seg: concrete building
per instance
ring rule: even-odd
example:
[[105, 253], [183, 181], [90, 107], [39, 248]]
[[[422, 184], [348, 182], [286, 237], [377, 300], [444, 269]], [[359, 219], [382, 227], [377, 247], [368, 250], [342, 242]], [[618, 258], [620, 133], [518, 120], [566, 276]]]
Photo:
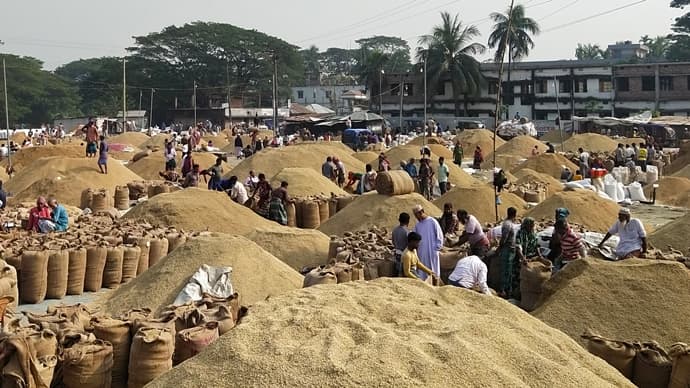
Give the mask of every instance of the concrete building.
[[631, 41], [626, 41], [622, 42], [618, 42], [614, 44], [608, 46], [608, 50], [611, 59], [617, 61], [633, 59], [642, 59], [647, 57], [650, 53], [650, 49], [646, 45], [640, 44], [636, 44]]
[[304, 86], [292, 87], [292, 96], [291, 100], [302, 105], [317, 104], [324, 106], [332, 110], [338, 114], [344, 114], [351, 113], [356, 105], [353, 101], [359, 102], [361, 98], [354, 98], [355, 95], [360, 96], [366, 96], [366, 87], [360, 85], [354, 86], [348, 85], [326, 86]]

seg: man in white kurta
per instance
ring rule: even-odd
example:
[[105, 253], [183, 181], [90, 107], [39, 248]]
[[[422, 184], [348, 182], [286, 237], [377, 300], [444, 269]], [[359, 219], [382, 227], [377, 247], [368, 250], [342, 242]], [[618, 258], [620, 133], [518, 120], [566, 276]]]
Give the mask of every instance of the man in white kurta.
[[[418, 205], [413, 208], [413, 212], [417, 220], [414, 231], [420, 235], [422, 239], [417, 251], [419, 259], [426, 267], [431, 269], [437, 277], [440, 277], [440, 266], [439, 253], [443, 246], [444, 237], [443, 232], [437, 220], [427, 215], [421, 205]], [[418, 271], [418, 276], [423, 280], [427, 279], [427, 274], [423, 272]]]

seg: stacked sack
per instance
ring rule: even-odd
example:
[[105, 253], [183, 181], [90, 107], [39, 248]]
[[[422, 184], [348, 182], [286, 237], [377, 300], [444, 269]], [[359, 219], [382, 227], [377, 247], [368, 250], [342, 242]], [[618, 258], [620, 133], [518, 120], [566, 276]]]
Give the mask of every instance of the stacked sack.
[[542, 183], [534, 182], [528, 182], [518, 185], [513, 184], [507, 189], [510, 193], [514, 194], [529, 203], [541, 203], [546, 199], [547, 195], [548, 187]]
[[0, 335], [0, 354], [6, 355], [0, 361], [0, 368], [3, 386], [22, 387], [38, 387], [63, 386], [67, 388], [142, 387], [169, 370], [175, 365], [196, 355], [222, 335], [232, 329], [246, 312], [246, 308], [241, 307], [238, 293], [227, 299], [219, 299], [205, 294], [202, 300], [179, 306], [169, 306], [159, 314], [154, 316], [149, 309], [134, 309], [116, 317], [112, 317], [95, 313], [83, 305], [57, 306], [40, 315], [26, 313], [29, 325], [20, 325], [21, 319], [14, 319]]
[[293, 198], [294, 202], [289, 204], [286, 209], [288, 220], [288, 226], [297, 227], [305, 229], [316, 229], [323, 223], [333, 216], [352, 202], [355, 197], [351, 196], [338, 196], [332, 193], [331, 196], [314, 196]]
[[655, 342], [630, 342], [608, 339], [586, 331], [581, 337], [587, 340], [587, 348], [589, 352], [601, 358], [621, 372], [624, 376], [632, 381], [637, 387], [646, 388], [666, 387], [671, 388], [684, 388], [690, 386], [690, 346], [684, 343], [676, 343], [669, 348], [668, 352]]

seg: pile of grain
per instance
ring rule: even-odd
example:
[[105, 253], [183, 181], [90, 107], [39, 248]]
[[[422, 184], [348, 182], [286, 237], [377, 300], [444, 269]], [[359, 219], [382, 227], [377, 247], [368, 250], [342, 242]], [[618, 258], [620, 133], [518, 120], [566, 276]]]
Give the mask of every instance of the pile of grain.
[[445, 160], [449, 163], [453, 161], [453, 153], [447, 146], [438, 144], [429, 144], [428, 146], [431, 150], [433, 154], [439, 157], [444, 157]]
[[566, 152], [577, 152], [579, 147], [590, 153], [595, 152], [612, 152], [616, 149], [618, 142], [610, 137], [594, 133], [576, 134], [563, 143], [563, 146]]
[[485, 158], [485, 161], [481, 164], [481, 168], [487, 170], [497, 167], [506, 171], [509, 171], [513, 169], [521, 163], [525, 161], [525, 157], [514, 155], [496, 155], [496, 162], [494, 167], [493, 154], [492, 154], [487, 158]]
[[[391, 169], [399, 169], [402, 161], [408, 162], [410, 159], [415, 158], [415, 164], [419, 169], [420, 148], [415, 146], [406, 145], [392, 148], [385, 153], [391, 165]], [[478, 180], [467, 173], [458, 166], [452, 163], [452, 155], [450, 159], [447, 158], [445, 163], [448, 167], [449, 171], [449, 181], [454, 185], [465, 187], [473, 185], [478, 183]], [[432, 152], [430, 165], [436, 174], [438, 168], [438, 160], [439, 156]], [[376, 170], [377, 164], [372, 165]]]
[[350, 155], [365, 164], [374, 163], [377, 159], [379, 155], [378, 153], [369, 151], [363, 151], [359, 152], [355, 152]]
[[690, 165], [686, 165], [686, 166], [679, 170], [673, 173], [672, 176], [677, 177], [681, 177], [690, 179]]
[[[443, 196], [432, 202], [441, 210], [445, 203], [452, 203], [455, 210], [464, 209], [474, 216], [482, 223], [496, 222], [495, 211], [495, 207], [494, 190], [492, 186], [485, 184], [468, 187], [460, 187], [454, 188]], [[502, 192], [500, 196], [501, 203], [498, 207], [499, 214], [499, 219], [505, 218], [508, 207], [515, 207], [518, 211], [519, 215], [524, 214], [526, 207], [526, 202], [521, 198], [512, 193]]]
[[292, 268], [298, 271], [307, 266], [316, 266], [322, 264], [328, 260], [329, 237], [317, 230], [290, 228], [276, 226], [271, 228], [257, 228], [246, 236], [248, 238]]
[[[235, 148], [234, 143], [235, 136], [232, 136], [229, 132], [225, 131], [224, 134], [228, 142], [224, 147], [220, 147], [222, 152], [231, 153], [234, 155]], [[257, 140], [262, 140], [267, 137], [269, 139], [273, 139], [274, 135], [273, 131], [267, 130], [258, 132]], [[251, 144], [251, 135], [241, 135], [242, 142], [244, 147]], [[212, 137], [208, 137], [212, 139]]]
[[[81, 145], [77, 142], [55, 145], [35, 146], [33, 147], [23, 148], [11, 155], [12, 164], [16, 171], [19, 171], [26, 167], [27, 167], [40, 158], [54, 157], [71, 158], [79, 158], [85, 156], [85, 145]], [[7, 160], [5, 159], [2, 163], [3, 167], [7, 166]], [[96, 164], [94, 160], [93, 164]]]
[[152, 224], [164, 226], [174, 226], [183, 230], [208, 231], [233, 234], [246, 236], [259, 227], [270, 227], [278, 225], [258, 215], [248, 208], [234, 202], [224, 193], [203, 189], [189, 188], [177, 192], [157, 195], [149, 200], [136, 206], [123, 217], [128, 218], [148, 221]]
[[502, 300], [451, 287], [433, 288], [412, 279], [382, 279], [374, 281], [311, 287], [269, 299], [252, 307], [242, 322], [199, 355], [154, 380], [149, 387], [171, 387], [185, 380], [196, 386], [289, 386], [340, 387], [384, 386], [407, 387], [437, 387], [462, 384], [477, 386], [537, 386], [560, 387], [585, 386], [632, 386], [618, 372], [603, 361], [589, 354], [568, 337]]
[[[667, 205], [683, 207], [687, 208], [690, 207], [690, 179], [683, 177], [663, 177], [656, 183], [660, 185], [656, 190], [656, 199], [659, 203]], [[653, 188], [650, 184], [644, 190], [647, 198], [651, 200], [652, 196]]]
[[571, 133], [554, 129], [541, 136], [540, 140], [544, 142], [549, 142], [553, 144], [560, 144], [565, 141], [571, 137]]
[[413, 146], [422, 147], [423, 144], [429, 145], [433, 144], [442, 145], [446, 144], [446, 141], [442, 138], [434, 136], [419, 136], [406, 143]]
[[581, 189], [574, 191], [565, 191], [556, 193], [526, 213], [525, 215], [533, 218], [538, 221], [544, 219], [552, 220], [555, 215], [555, 209], [564, 207], [570, 211], [569, 221], [583, 226], [590, 231], [599, 232], [606, 232], [617, 219], [620, 208], [615, 202], [601, 198], [593, 191]]
[[[518, 136], [512, 139], [500, 147], [496, 151], [497, 155], [514, 155], [528, 158], [532, 156], [532, 151], [536, 145], [540, 153], [544, 153], [548, 148], [545, 144], [530, 136], [522, 135], [523, 136]], [[490, 154], [489, 157], [485, 157], [485, 161], [491, 159]]]
[[250, 170], [253, 170], [256, 174], [263, 173], [268, 177], [274, 176], [280, 172], [283, 168], [290, 167], [301, 167], [310, 168], [320, 173], [322, 165], [328, 156], [336, 156], [344, 163], [346, 171], [364, 172], [364, 168], [365, 164], [350, 155], [353, 151], [340, 143], [309, 143], [279, 148], [269, 148], [263, 150], [249, 158], [244, 160], [229, 172], [226, 176], [237, 175], [241, 180], [248, 176]]
[[549, 175], [537, 172], [528, 168], [524, 168], [516, 171], [514, 175], [519, 179], [514, 183], [518, 184], [537, 183], [543, 185], [547, 187], [547, 195], [551, 195], [557, 192], [563, 191], [564, 186], [560, 181]]
[[[202, 137], [202, 144], [208, 144], [208, 141], [211, 141], [214, 147], [221, 149], [225, 148], [227, 146], [231, 143], [227, 136], [227, 132], [222, 132], [215, 136], [211, 135], [207, 135]], [[234, 148], [234, 138], [232, 142]]]
[[270, 180], [272, 187], [279, 187], [282, 181], [287, 181], [289, 185], [288, 190], [289, 195], [295, 197], [303, 197], [319, 195], [324, 195], [330, 197], [332, 193], [336, 195], [349, 195], [345, 191], [315, 170], [310, 168], [284, 168]]
[[[416, 193], [398, 196], [390, 196], [380, 195], [372, 192], [359, 197], [344, 209], [338, 212], [334, 217], [330, 218], [317, 229], [327, 235], [341, 235], [347, 231], [367, 230], [373, 226], [389, 229], [399, 224], [398, 219], [400, 212], [408, 212], [412, 217], [412, 208], [416, 205], [421, 205], [430, 216], [438, 216], [442, 213], [440, 209]], [[415, 220], [413, 216], [412, 218], [410, 227], [414, 226]]]
[[135, 279], [106, 296], [102, 301], [102, 312], [114, 315], [120, 314], [134, 307], [151, 309], [156, 313], [166, 306], [172, 304], [178, 294], [198, 268], [203, 265], [232, 267], [231, 280], [234, 288], [242, 297], [243, 303], [252, 304], [270, 297], [301, 287], [303, 276], [249, 240], [243, 237], [220, 234], [206, 237], [196, 237], [191, 239]]
[[[454, 138], [453, 143], [454, 145], [456, 141], [460, 141], [465, 153], [466, 157], [471, 158], [477, 145], [478, 147], [479, 145], [485, 154], [493, 152], [494, 133], [486, 129], [473, 129], [471, 130], [466, 130], [462, 132]], [[503, 146], [506, 142], [498, 136], [496, 139], [496, 148]]]
[[690, 252], [690, 241], [687, 236], [690, 236], [690, 220], [686, 215], [685, 217], [681, 217], [667, 224], [652, 232], [648, 237], [651, 244], [656, 247], [663, 250], [668, 250], [669, 246], [686, 253]]
[[573, 163], [564, 156], [560, 154], [549, 154], [545, 153], [528, 159], [516, 167], [511, 171], [515, 174], [518, 171], [525, 168], [544, 174], [548, 175], [557, 179], [560, 179], [562, 168], [562, 166], [567, 166], [574, 174], [579, 167]]
[[18, 172], [7, 184], [5, 189], [14, 194], [13, 200], [17, 202], [34, 201], [38, 195], [56, 195], [60, 202], [79, 207], [82, 191], [89, 188], [97, 189], [106, 188], [113, 196], [116, 186], [125, 185], [129, 182], [143, 179], [119, 163], [110, 163], [108, 174], [101, 174], [96, 164], [96, 159], [54, 157], [37, 159], [34, 163]]
[[[158, 151], [135, 162], [131, 162], [126, 166], [135, 173], [145, 179], [150, 180], [157, 180], [161, 179], [158, 173], [165, 171], [165, 158], [162, 151]], [[199, 164], [201, 171], [214, 165], [217, 158], [213, 153], [203, 152], [192, 153], [194, 162]], [[177, 171], [179, 172], [181, 165], [181, 153], [178, 151], [177, 166]], [[229, 171], [230, 167], [224, 162], [222, 164], [224, 171]]]
[[614, 139], [614, 140], [623, 144], [630, 144], [632, 147], [632, 144], [638, 144], [638, 146], [641, 142], [642, 144], [646, 144], [646, 140], [641, 138], [635, 137], [633, 138], [620, 138]]
[[118, 144], [123, 144], [130, 145], [135, 148], [146, 148], [141, 146], [149, 141], [150, 137], [144, 133], [138, 132], [126, 132], [109, 138], [107, 142]]
[[654, 340], [665, 346], [678, 342], [687, 342], [690, 331], [690, 322], [686, 319], [690, 311], [690, 275], [683, 264], [665, 261], [645, 260], [628, 260], [616, 263], [591, 259], [574, 262], [546, 283], [543, 304], [532, 314], [549, 325], [562, 331], [577, 340], [586, 329], [591, 329], [603, 336], [629, 341], [643, 341]]
[[664, 166], [664, 174], [673, 174], [682, 170], [687, 166], [690, 165], [690, 141], [680, 143], [680, 148], [677, 156], [670, 165]]
[[142, 143], [139, 148], [144, 149], [150, 148], [153, 149], [157, 148], [158, 149], [163, 150], [165, 144], [165, 140], [171, 138], [171, 135], [165, 134], [159, 134], [149, 138], [146, 142]]

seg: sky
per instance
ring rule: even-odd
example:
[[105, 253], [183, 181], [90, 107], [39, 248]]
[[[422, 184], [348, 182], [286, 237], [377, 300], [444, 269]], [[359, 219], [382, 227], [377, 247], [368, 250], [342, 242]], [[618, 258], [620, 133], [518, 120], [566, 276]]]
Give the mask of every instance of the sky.
[[[121, 56], [133, 42], [132, 37], [158, 31], [167, 26], [197, 21], [220, 22], [258, 30], [304, 48], [314, 45], [323, 50], [329, 47], [356, 48], [355, 39], [377, 35], [396, 36], [408, 40], [414, 50], [419, 36], [428, 33], [440, 20], [440, 12], [445, 11], [459, 15], [463, 22], [476, 25], [482, 33], [479, 42], [486, 43], [492, 24], [488, 17], [491, 12], [504, 12], [509, 6], [510, 0], [356, 0], [340, 1], [324, 0], [264, 1], [202, 0], [190, 1], [168, 0], [121, 0], [115, 1], [93, 0], [32, 0], [8, 1], [2, 7], [0, 18], [0, 52], [37, 57], [45, 63], [44, 67], [51, 70], [72, 60], [105, 56]], [[527, 60], [573, 59], [577, 43], [595, 43], [604, 47], [617, 41], [629, 40], [636, 41], [643, 35], [655, 36], [668, 34], [672, 23], [683, 11], [669, 7], [670, 0], [517, 0], [527, 7], [527, 15], [539, 21], [543, 32], [535, 38], [535, 47]], [[594, 17], [608, 11], [612, 13]]]

